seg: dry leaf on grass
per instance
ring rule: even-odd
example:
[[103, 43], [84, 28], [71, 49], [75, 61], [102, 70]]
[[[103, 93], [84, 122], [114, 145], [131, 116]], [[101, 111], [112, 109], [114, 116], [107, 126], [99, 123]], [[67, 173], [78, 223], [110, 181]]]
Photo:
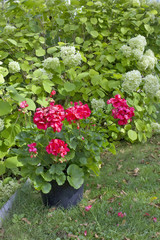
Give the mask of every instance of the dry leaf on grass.
[[91, 189], [87, 190], [86, 190], [83, 195], [85, 197], [83, 198], [88, 198], [89, 195], [91, 191]]
[[4, 235], [4, 231], [5, 232], [3, 228], [0, 228], [0, 239], [2, 237], [3, 239]]
[[129, 195], [124, 191], [123, 190], [119, 193], [122, 195]]
[[30, 220], [29, 222], [27, 218], [22, 218], [21, 220], [28, 224], [28, 225], [32, 225], [31, 224]]
[[66, 235], [70, 238], [78, 238], [78, 236], [76, 235], [70, 234]]
[[160, 203], [153, 204], [155, 203], [151, 202], [149, 205], [153, 206], [160, 209]]

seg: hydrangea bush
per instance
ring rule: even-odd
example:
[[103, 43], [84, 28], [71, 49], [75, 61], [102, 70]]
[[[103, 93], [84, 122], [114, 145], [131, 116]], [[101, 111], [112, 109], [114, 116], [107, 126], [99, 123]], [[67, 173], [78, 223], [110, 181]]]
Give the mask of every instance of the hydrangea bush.
[[[104, 0], [87, 2], [83, 0], [75, 1], [70, 4], [62, 0], [47, 1], [43, 0], [37, 1], [29, 0], [25, 1], [3, 1], [3, 8], [0, 9], [1, 17], [0, 30], [0, 117], [5, 124], [0, 134], [2, 141], [0, 145], [0, 175], [4, 174], [8, 168], [13, 172], [19, 164], [15, 157], [10, 156], [10, 150], [15, 144], [15, 137], [26, 123], [26, 117], [31, 116], [37, 107], [48, 107], [46, 99], [54, 87], [57, 92], [57, 98], [61, 104], [66, 106], [71, 101], [76, 102], [80, 101], [88, 103], [95, 113], [93, 119], [96, 123], [97, 131], [107, 131], [107, 125], [110, 130], [108, 134], [112, 141], [124, 138], [128, 141], [146, 141], [152, 134], [151, 122], [156, 122], [156, 109], [154, 104], [160, 101], [158, 88], [153, 96], [154, 89], [150, 86], [153, 78], [157, 87], [159, 80], [158, 76], [160, 69], [159, 56], [159, 4], [150, 4], [145, 1]], [[119, 94], [127, 100], [128, 107], [135, 107], [135, 119], [123, 127], [119, 126], [119, 130], [115, 125], [114, 119], [106, 116], [111, 106], [105, 107], [102, 102]], [[18, 105], [23, 101], [27, 101], [28, 107], [16, 111]]]

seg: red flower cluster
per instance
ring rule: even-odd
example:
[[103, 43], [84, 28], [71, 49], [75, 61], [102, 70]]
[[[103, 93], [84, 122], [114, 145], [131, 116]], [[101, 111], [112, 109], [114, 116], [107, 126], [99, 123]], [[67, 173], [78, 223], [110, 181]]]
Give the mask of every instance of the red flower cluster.
[[[34, 147], [38, 144], [34, 143], [30, 143], [32, 144], [28, 144], [29, 150], [27, 150], [31, 153], [37, 154], [37, 148]], [[32, 158], [34, 155], [31, 155]]]
[[79, 101], [79, 105], [76, 101], [74, 104], [74, 106], [69, 108], [65, 110], [66, 116], [65, 116], [68, 122], [71, 123], [73, 121], [75, 122], [77, 120], [85, 118], [85, 119], [90, 116], [91, 112], [91, 111], [88, 106], [89, 105], [85, 104], [83, 106], [83, 103]]
[[29, 106], [26, 101], [22, 101], [20, 104], [20, 108], [25, 108]]
[[62, 128], [62, 121], [64, 120], [65, 116], [64, 108], [60, 105], [54, 105], [54, 102], [51, 102], [49, 107], [44, 108], [37, 108], [33, 118], [34, 123], [37, 125], [37, 128], [45, 130], [49, 127], [52, 127], [54, 132], [60, 132]]
[[121, 125], [126, 125], [126, 123], [127, 125], [129, 118], [131, 122], [132, 119], [131, 119], [134, 115], [134, 110], [136, 110], [132, 107], [129, 107], [126, 100], [125, 99], [121, 99], [121, 96], [120, 95], [116, 95], [115, 98], [112, 98], [107, 101], [107, 104], [112, 104], [113, 107], [115, 107], [112, 111], [112, 115], [115, 119], [119, 119], [118, 124]]
[[66, 146], [68, 146], [63, 140], [57, 139], [53, 139], [48, 143], [50, 144], [46, 146], [46, 152], [47, 150], [48, 154], [52, 154], [56, 156], [58, 155], [62, 155], [60, 156], [63, 157], [71, 150]]

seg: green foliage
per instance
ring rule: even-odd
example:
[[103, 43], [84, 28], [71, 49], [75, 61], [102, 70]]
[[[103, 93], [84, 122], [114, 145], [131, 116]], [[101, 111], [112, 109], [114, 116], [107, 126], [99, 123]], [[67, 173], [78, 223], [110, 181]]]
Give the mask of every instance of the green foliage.
[[5, 178], [2, 182], [2, 180], [0, 180], [0, 210], [2, 207], [6, 202], [15, 192], [20, 186], [21, 185], [17, 182], [18, 181], [14, 179], [7, 177], [9, 178]]
[[[15, 144], [15, 137], [21, 130], [21, 125], [25, 126], [25, 117], [20, 111], [17, 115], [17, 109], [20, 102], [27, 100], [29, 106], [28, 108], [30, 116], [38, 105], [47, 106], [46, 98], [53, 88], [58, 92], [58, 100], [67, 105], [69, 101], [86, 101], [89, 103], [93, 98], [97, 99], [101, 98], [105, 100], [118, 93], [123, 97], [127, 98], [129, 105], [134, 107], [136, 111], [134, 120], [127, 126], [118, 133], [114, 125], [110, 127], [110, 131], [109, 135], [111, 140], [118, 140], [122, 138], [133, 141], [146, 141], [152, 134], [151, 122], [156, 118], [156, 109], [153, 103], [159, 103], [158, 98], [151, 99], [143, 92], [137, 90], [130, 95], [122, 90], [123, 74], [132, 70], [137, 69], [137, 61], [124, 57], [119, 50], [123, 45], [127, 44], [128, 40], [140, 34], [147, 38], [147, 48], [151, 48], [158, 60], [160, 58], [159, 51], [160, 42], [159, 13], [160, 6], [153, 4], [148, 5], [145, 1], [141, 1], [141, 5], [132, 4], [132, 1], [125, 1], [121, 0], [113, 1], [91, 1], [87, 2], [83, 0], [78, 1], [74, 0], [68, 5], [65, 0], [46, 1], [44, 0], [38, 1], [29, 0], [17, 2], [9, 1], [5, 2], [0, 10], [1, 17], [0, 28], [0, 60], [2, 65], [0, 68], [0, 115], [4, 121], [4, 130], [0, 132], [0, 156], [1, 160], [0, 164], [3, 165], [3, 174], [10, 165], [4, 163], [9, 156], [9, 151]], [[80, 52], [82, 60], [80, 65], [69, 67], [65, 65], [61, 57], [60, 51], [62, 46], [75, 46], [76, 52]], [[44, 60], [50, 57], [58, 58], [60, 62], [59, 68], [51, 69], [44, 69]], [[12, 73], [9, 68], [9, 63], [15, 61], [20, 65], [20, 71]], [[150, 72], [154, 74], [159, 74], [160, 67], [158, 62], [156, 68]], [[130, 137], [129, 131], [132, 129], [137, 134], [137, 138]], [[143, 71], [144, 77], [148, 72]]]

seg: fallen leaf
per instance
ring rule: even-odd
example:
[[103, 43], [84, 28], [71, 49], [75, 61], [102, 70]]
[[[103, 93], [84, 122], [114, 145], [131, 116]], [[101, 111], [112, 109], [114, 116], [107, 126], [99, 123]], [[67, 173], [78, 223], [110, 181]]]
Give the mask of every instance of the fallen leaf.
[[97, 184], [97, 189], [99, 189], [103, 186], [101, 184]]
[[123, 153], [125, 152], [124, 149], [121, 149], [120, 152]]
[[56, 208], [54, 207], [52, 208], [51, 209], [50, 207], [49, 212], [52, 212], [56, 210]]
[[135, 175], [136, 174], [139, 172], [139, 168], [135, 168], [134, 171]]
[[31, 222], [26, 219], [28, 218], [22, 218], [21, 220], [25, 222], [29, 225], [31, 225]]
[[153, 196], [155, 197], [151, 197], [150, 199], [150, 203], [151, 202], [157, 199], [157, 197]]
[[99, 238], [99, 237], [95, 232], [95, 238]]
[[4, 238], [2, 237], [4, 237], [4, 232], [5, 232], [3, 228], [0, 228], [0, 237]]
[[88, 226], [88, 223], [82, 223], [84, 224], [80, 224], [80, 226]]
[[160, 203], [153, 204], [155, 203], [151, 202], [149, 205], [153, 206], [157, 208], [160, 208]]
[[90, 188], [88, 191], [87, 189], [84, 193], [84, 198], [88, 198], [89, 195], [91, 191]]
[[129, 195], [124, 191], [123, 190], [119, 193], [123, 195]]
[[120, 170], [122, 167], [122, 165], [118, 165], [117, 170]]
[[135, 198], [132, 199], [134, 200], [132, 201], [137, 202], [137, 199]]
[[68, 233], [68, 237], [73, 238], [77, 238], [78, 236], [77, 235], [69, 234]]
[[123, 227], [126, 223], [126, 220], [124, 218], [121, 224]]
[[88, 203], [90, 204], [96, 202], [97, 198], [96, 198], [89, 200]]
[[116, 199], [116, 197], [112, 197], [107, 200], [107, 201], [111, 203], [113, 203]]

